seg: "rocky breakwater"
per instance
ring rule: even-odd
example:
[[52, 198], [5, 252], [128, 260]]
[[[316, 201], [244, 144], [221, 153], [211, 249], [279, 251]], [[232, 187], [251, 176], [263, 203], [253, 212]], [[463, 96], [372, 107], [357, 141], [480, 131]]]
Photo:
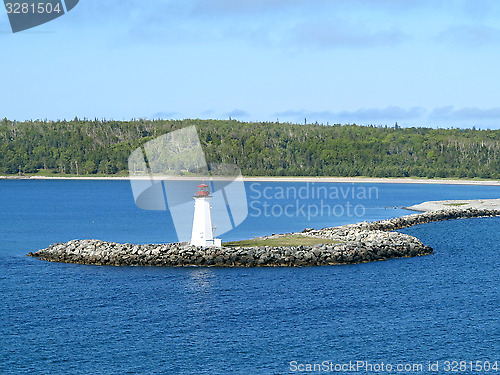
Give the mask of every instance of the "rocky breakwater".
[[319, 242], [323, 239], [328, 243], [306, 246], [284, 246], [208, 247], [197, 247], [184, 244], [155, 244], [145, 245], [121, 244], [96, 240], [75, 240], [64, 243], [56, 244], [28, 255], [45, 261], [100, 265], [131, 266], [168, 266], [172, 267], [201, 266], [240, 267], [269, 266], [303, 266], [351, 264], [405, 257], [429, 255], [433, 250], [414, 237], [404, 234], [391, 231], [418, 224], [467, 217], [489, 216], [500, 215], [500, 211], [484, 210], [470, 210], [451, 209], [449, 210], [410, 215], [398, 218], [373, 222], [366, 222], [317, 230], [308, 229], [299, 235], [314, 238]]
[[219, 248], [211, 247], [199, 247], [177, 244], [145, 245], [121, 244], [96, 240], [75, 240], [64, 243], [51, 245], [47, 248], [27, 255], [47, 261], [96, 265], [137, 266], [208, 266], [231, 267], [276, 266], [303, 266], [326, 265], [358, 263], [401, 257], [407, 257], [430, 254], [432, 250], [413, 237], [395, 232], [389, 233], [384, 232], [352, 242], [335, 244], [320, 244], [312, 246], [282, 246], [226, 247]]
[[370, 237], [377, 233], [381, 232], [392, 231], [416, 225], [448, 220], [470, 218], [500, 216], [500, 209], [489, 209], [461, 208], [451, 207], [445, 209], [423, 212], [385, 220], [370, 222], [363, 222], [355, 224], [350, 224], [338, 227], [325, 228], [318, 230], [306, 230], [302, 232], [309, 236], [333, 239], [341, 241], [354, 241], [366, 237]]

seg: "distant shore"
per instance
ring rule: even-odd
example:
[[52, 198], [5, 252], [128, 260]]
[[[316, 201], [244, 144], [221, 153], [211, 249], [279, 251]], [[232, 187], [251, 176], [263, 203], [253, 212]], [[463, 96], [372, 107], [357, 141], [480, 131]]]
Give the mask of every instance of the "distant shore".
[[405, 207], [406, 209], [421, 212], [435, 211], [456, 208], [465, 209], [488, 210], [494, 210], [500, 212], [500, 199], [477, 199], [473, 200], [453, 200], [431, 201], [424, 202], [419, 204], [408, 207]]
[[387, 183], [410, 184], [439, 184], [462, 185], [479, 185], [500, 186], [500, 181], [496, 180], [474, 180], [442, 179], [398, 178], [385, 178], [363, 177], [245, 177], [244, 181], [255, 181], [270, 182], [274, 181], [293, 182], [319, 182], [342, 183]]
[[[385, 178], [363, 177], [255, 177], [243, 177], [243, 181], [268, 182], [315, 182], [338, 183], [386, 183], [409, 184], [430, 184], [465, 185], [473, 185], [500, 186], [500, 181], [496, 180], [479, 180], [457, 179], [436, 179], [414, 178]], [[129, 176], [19, 176], [0, 176], [0, 179], [17, 180], [130, 180]], [[187, 177], [181, 179], [190, 180], [196, 180], [200, 178], [196, 177]]]

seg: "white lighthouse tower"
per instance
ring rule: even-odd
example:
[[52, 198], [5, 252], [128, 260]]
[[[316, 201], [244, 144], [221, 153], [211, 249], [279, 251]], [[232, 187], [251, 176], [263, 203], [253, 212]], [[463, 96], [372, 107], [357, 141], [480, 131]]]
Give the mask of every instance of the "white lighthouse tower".
[[193, 222], [192, 234], [190, 244], [196, 246], [210, 246], [221, 247], [221, 239], [213, 238], [213, 232], [214, 230], [212, 226], [210, 201], [212, 197], [207, 184], [203, 183], [199, 185], [197, 193], [194, 197], [195, 203], [195, 208]]

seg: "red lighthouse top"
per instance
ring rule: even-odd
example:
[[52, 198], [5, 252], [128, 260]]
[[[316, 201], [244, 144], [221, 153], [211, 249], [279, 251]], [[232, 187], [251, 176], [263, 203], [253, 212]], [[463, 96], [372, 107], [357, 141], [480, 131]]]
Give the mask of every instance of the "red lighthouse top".
[[198, 187], [197, 195], [194, 197], [207, 197], [210, 195], [209, 186], [204, 183], [202, 183], [196, 187]]

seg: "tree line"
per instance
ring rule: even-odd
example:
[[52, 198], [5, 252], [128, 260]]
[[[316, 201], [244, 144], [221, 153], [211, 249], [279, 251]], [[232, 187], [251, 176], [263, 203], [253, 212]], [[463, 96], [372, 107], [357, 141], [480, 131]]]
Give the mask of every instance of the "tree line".
[[158, 136], [187, 126], [196, 125], [201, 143], [208, 162], [235, 163], [245, 176], [339, 176], [455, 178], [467, 178], [500, 179], [500, 130], [408, 128], [379, 126], [299, 124], [271, 122], [241, 122], [234, 120], [147, 120], [143, 119], [128, 121], [75, 119], [70, 121], [30, 121], [20, 122], [4, 119], [0, 121], [0, 174], [9, 175], [17, 174], [104, 175], [127, 174], [129, 154], [142, 144]]

